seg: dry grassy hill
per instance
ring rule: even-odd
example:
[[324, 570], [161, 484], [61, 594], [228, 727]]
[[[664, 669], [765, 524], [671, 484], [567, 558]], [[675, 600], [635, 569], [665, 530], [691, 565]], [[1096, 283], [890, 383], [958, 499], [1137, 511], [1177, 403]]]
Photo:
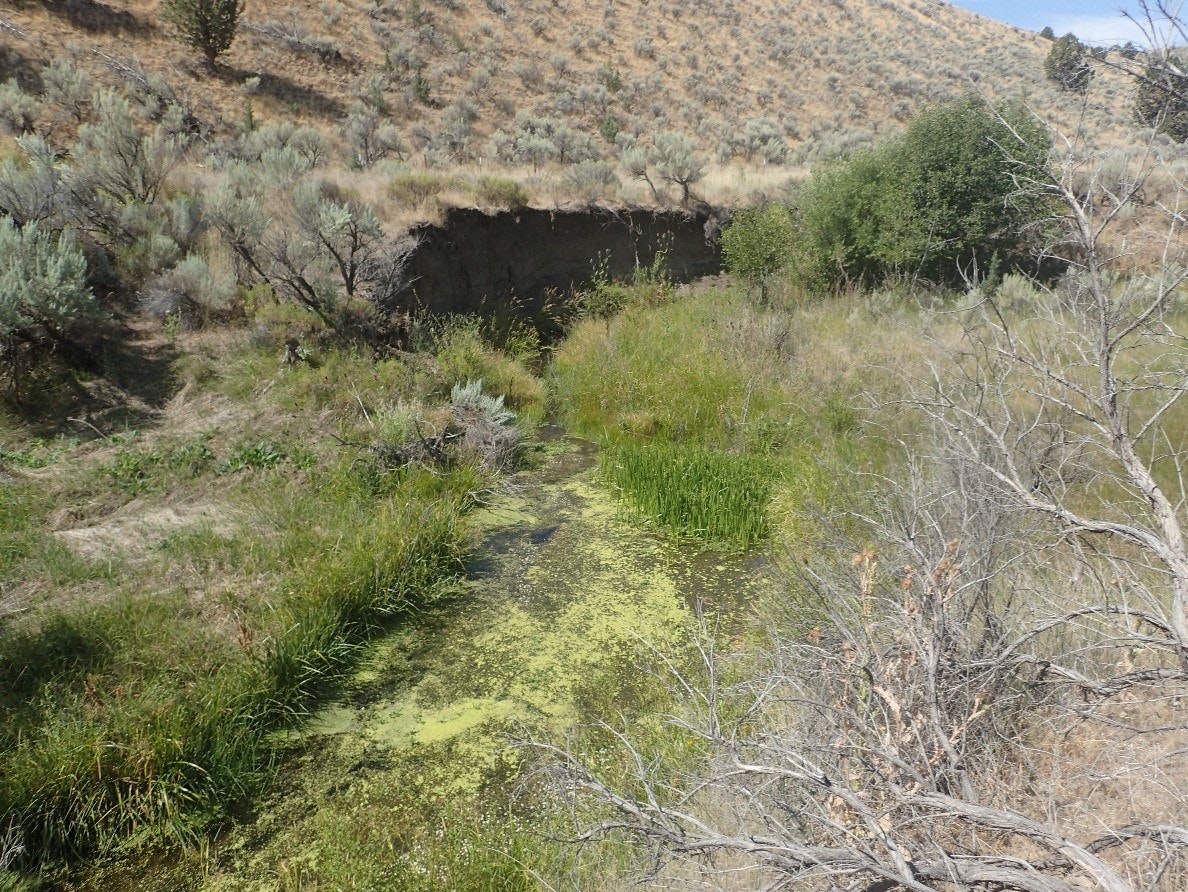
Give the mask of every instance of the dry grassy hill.
[[[693, 135], [708, 158], [809, 163], [897, 126], [923, 105], [974, 90], [997, 99], [1021, 96], [1063, 126], [1072, 126], [1083, 112], [1078, 97], [1061, 93], [1043, 77], [1042, 62], [1051, 44], [1035, 35], [933, 0], [489, 0], [475, 4], [452, 0], [247, 0], [239, 37], [214, 71], [170, 35], [155, 0], [6, 0], [0, 30], [0, 81], [13, 77], [36, 93], [40, 66], [65, 54], [102, 81], [146, 75], [166, 82], [214, 132], [230, 131], [250, 113], [256, 121], [295, 119], [334, 131], [360, 100], [370, 101], [398, 129], [410, 153], [441, 165], [491, 160], [496, 149], [489, 137], [498, 130], [513, 131], [518, 113], [562, 119], [592, 138], [602, 152], [617, 129], [640, 136], [671, 129]], [[1129, 87], [1118, 78], [1098, 78], [1089, 109], [1093, 129], [1120, 132], [1129, 128]]]

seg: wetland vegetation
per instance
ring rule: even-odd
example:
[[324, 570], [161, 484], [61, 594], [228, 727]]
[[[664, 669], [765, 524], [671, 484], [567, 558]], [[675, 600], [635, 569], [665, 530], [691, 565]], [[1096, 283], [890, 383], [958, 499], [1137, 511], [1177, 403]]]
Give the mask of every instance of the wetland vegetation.
[[[617, 68], [604, 68], [602, 137], [658, 204], [676, 186], [682, 207], [568, 211], [570, 244], [531, 248], [561, 232], [516, 181], [410, 171], [380, 78], [348, 113], [340, 148], [316, 128], [254, 121], [215, 137], [170, 86], [124, 65], [130, 87], [98, 86], [76, 65], [48, 64], [0, 89], [0, 122], [14, 131], [0, 164], [0, 889], [616, 891], [627, 887], [962, 892], [1171, 892], [1188, 882], [1188, 697], [1188, 556], [1184, 537], [1188, 310], [1181, 157], [1163, 134], [1122, 155], [1054, 136], [1030, 110], [967, 97], [922, 112], [895, 135], [805, 172], [733, 217], [693, 204], [706, 172], [698, 141], [679, 133], [626, 134], [607, 111], [625, 85]], [[588, 201], [618, 180], [593, 138], [553, 119], [520, 114], [490, 141], [499, 158], [562, 165]], [[432, 231], [436, 253], [418, 269], [406, 217], [450, 190], [510, 211], [460, 210]], [[459, 99], [420, 148], [426, 166], [470, 153], [477, 105]], [[784, 136], [755, 120], [738, 152], [785, 162]], [[721, 257], [730, 274], [677, 286], [667, 268], [716, 270]], [[418, 298], [409, 273], [459, 291]], [[503, 223], [520, 228], [501, 257], [489, 233]], [[432, 43], [434, 16], [416, 2], [407, 11]], [[413, 98], [427, 107], [433, 85], [416, 65]], [[531, 283], [531, 294], [490, 296], [491, 286]], [[612, 218], [587, 259], [574, 251]], [[448, 220], [469, 220], [470, 236], [453, 240]]]

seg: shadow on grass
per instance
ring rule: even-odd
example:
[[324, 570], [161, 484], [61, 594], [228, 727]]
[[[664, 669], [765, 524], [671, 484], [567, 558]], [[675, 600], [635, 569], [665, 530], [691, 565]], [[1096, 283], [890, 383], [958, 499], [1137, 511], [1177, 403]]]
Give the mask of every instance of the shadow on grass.
[[26, 346], [19, 386], [0, 393], [1, 406], [40, 436], [73, 435], [87, 438], [152, 425], [175, 389], [173, 366], [178, 354], [171, 344], [159, 340], [143, 341], [124, 320], [115, 319], [97, 327], [85, 340]]
[[251, 78], [259, 78], [260, 83], [255, 95], [265, 97], [295, 112], [307, 112], [331, 119], [338, 119], [346, 115], [346, 109], [340, 101], [313, 88], [302, 85], [284, 76], [271, 72], [255, 71], [217, 64], [213, 74], [227, 84], [239, 85]]
[[89, 625], [85, 618], [55, 613], [37, 628], [11, 632], [0, 626], [0, 641], [3, 645], [3, 652], [0, 656], [0, 714], [12, 714], [26, 708], [29, 700], [44, 683], [51, 680], [82, 679], [90, 672], [105, 664], [110, 656], [110, 651], [99, 630]]
[[144, 21], [128, 10], [95, 0], [44, 0], [42, 5], [47, 11], [64, 19], [77, 28], [93, 33], [116, 34], [132, 34], [143, 35], [156, 30], [153, 23]]

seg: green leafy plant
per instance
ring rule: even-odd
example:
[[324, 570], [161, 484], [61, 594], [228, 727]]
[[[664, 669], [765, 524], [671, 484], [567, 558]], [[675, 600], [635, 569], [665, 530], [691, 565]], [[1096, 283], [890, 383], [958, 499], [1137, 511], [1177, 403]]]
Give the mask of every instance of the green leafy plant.
[[50, 439], [37, 437], [30, 440], [21, 448], [10, 450], [0, 447], [0, 462], [7, 462], [16, 466], [34, 469], [43, 468], [53, 464], [69, 451], [79, 444], [78, 438], [67, 438], [61, 437]]
[[740, 211], [722, 235], [722, 249], [727, 269], [732, 273], [760, 285], [762, 301], [766, 303], [768, 278], [791, 262], [795, 231], [792, 214], [786, 206], [774, 203]]

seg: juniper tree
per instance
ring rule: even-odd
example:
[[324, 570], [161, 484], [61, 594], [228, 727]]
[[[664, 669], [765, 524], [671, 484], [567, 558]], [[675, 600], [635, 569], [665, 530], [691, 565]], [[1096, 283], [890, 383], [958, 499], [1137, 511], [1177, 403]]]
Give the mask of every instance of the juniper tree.
[[239, 20], [244, 8], [243, 0], [164, 0], [163, 17], [175, 27], [184, 41], [202, 53], [212, 67], [218, 57], [229, 49], [235, 38]]
[[1142, 123], [1155, 129], [1178, 142], [1188, 141], [1188, 67], [1182, 57], [1169, 53], [1148, 64], [1143, 75], [1139, 80], [1135, 97], [1135, 116]]
[[1074, 34], [1068, 33], [1054, 43], [1044, 63], [1044, 69], [1046, 77], [1060, 85], [1063, 90], [1081, 93], [1086, 92], [1093, 73], [1086, 60], [1087, 48]]

